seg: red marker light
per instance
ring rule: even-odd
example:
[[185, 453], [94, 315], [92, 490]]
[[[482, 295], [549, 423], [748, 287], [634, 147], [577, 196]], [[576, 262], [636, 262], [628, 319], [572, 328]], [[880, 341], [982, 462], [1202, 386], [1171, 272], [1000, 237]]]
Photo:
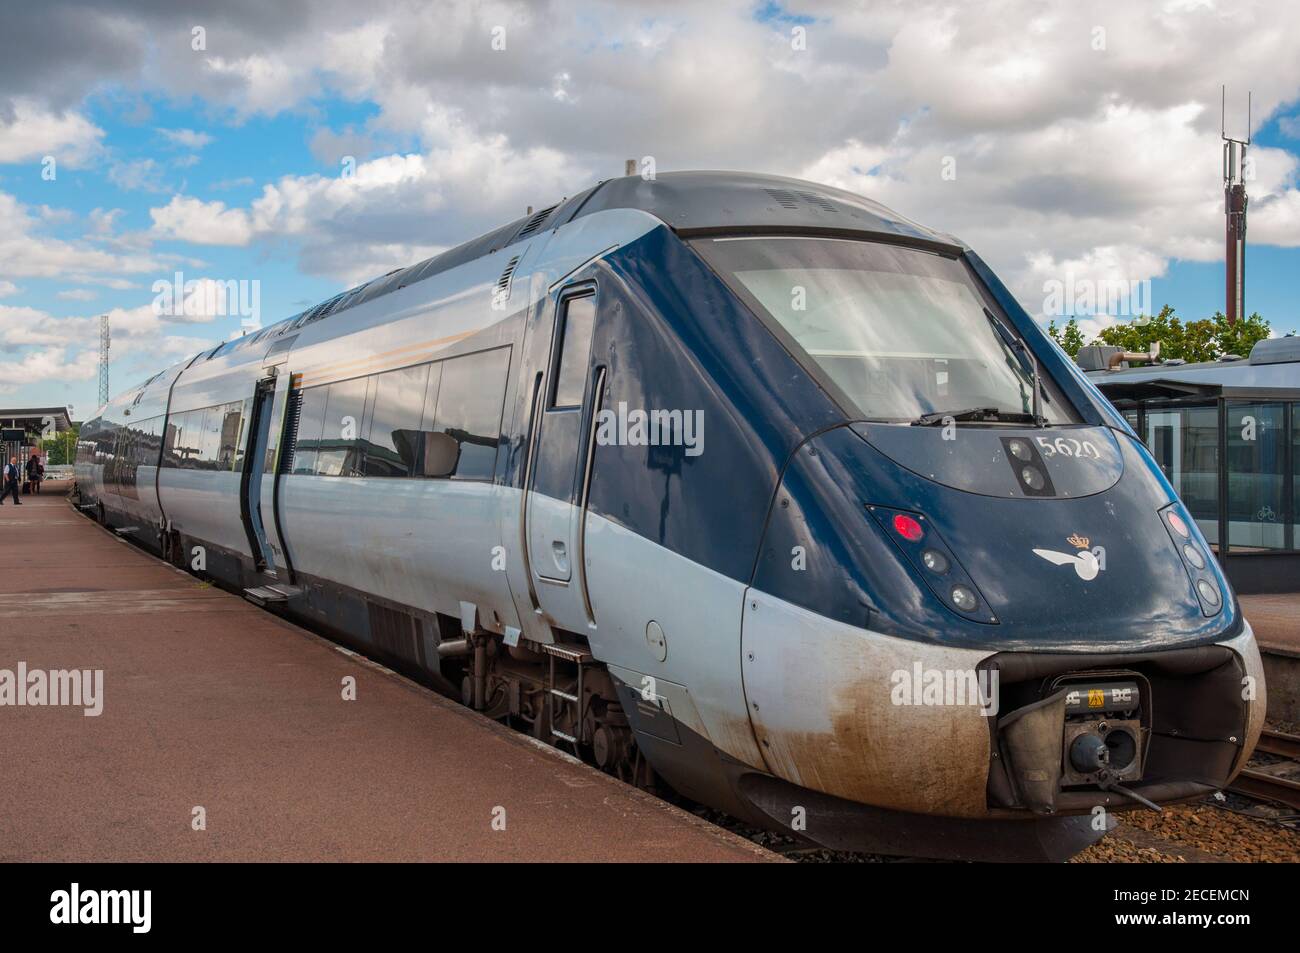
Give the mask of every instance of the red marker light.
[[1190, 538], [1190, 532], [1186, 524], [1180, 516], [1175, 512], [1171, 511], [1168, 515], [1168, 519], [1170, 524], [1178, 534], [1184, 538]]
[[898, 534], [910, 542], [917, 542], [923, 537], [924, 531], [919, 522], [913, 517], [903, 514], [896, 514], [893, 518], [893, 527]]

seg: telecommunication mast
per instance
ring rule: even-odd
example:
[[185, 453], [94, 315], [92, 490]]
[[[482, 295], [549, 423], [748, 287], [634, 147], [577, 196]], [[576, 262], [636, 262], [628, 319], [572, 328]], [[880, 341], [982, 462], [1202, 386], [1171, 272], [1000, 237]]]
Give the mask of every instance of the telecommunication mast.
[[1221, 137], [1223, 141], [1223, 171], [1225, 198], [1226, 317], [1230, 326], [1245, 313], [1245, 248], [1247, 205], [1248, 201], [1245, 188], [1245, 165], [1247, 149], [1250, 143], [1251, 95], [1248, 91], [1248, 110], [1245, 140], [1229, 137], [1226, 132], [1226, 89], [1225, 85], [1221, 107]]

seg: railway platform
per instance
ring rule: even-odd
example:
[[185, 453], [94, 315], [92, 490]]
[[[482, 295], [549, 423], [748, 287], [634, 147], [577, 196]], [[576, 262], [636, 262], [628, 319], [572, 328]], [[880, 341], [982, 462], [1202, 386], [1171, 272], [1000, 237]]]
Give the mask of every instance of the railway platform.
[[473, 713], [328, 641], [142, 553], [79, 514], [54, 482], [40, 495], [0, 509], [0, 760], [0, 861], [775, 861], [779, 856]]
[[1260, 647], [1268, 693], [1269, 718], [1293, 728], [1300, 725], [1300, 592], [1238, 596], [1243, 611], [1253, 628]]

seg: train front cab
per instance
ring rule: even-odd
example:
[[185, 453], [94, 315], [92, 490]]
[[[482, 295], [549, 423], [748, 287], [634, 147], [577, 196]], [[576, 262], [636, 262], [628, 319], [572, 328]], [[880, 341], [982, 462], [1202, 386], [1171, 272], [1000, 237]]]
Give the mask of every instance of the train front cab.
[[1262, 725], [1265, 700], [1258, 650], [1211, 551], [1146, 451], [975, 258], [858, 242], [784, 237], [695, 243], [709, 262], [855, 421], [811, 435], [789, 458], [776, 491], [744, 611], [742, 662], [747, 710], [767, 772], [740, 774], [740, 795], [784, 827], [803, 808], [809, 837], [832, 846], [985, 858], [996, 843], [1007, 857], [1061, 857], [1079, 849], [1109, 828], [1108, 812], [1200, 796], [1226, 785], [1248, 758]]

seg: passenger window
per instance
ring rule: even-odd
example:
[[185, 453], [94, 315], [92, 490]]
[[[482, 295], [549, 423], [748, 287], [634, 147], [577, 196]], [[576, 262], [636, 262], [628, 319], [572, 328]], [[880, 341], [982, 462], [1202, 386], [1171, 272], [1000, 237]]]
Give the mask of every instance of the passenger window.
[[316, 459], [320, 445], [329, 387], [319, 386], [301, 391], [300, 398], [301, 402], [293, 462], [292, 474], [314, 474]]
[[[493, 478], [511, 350], [505, 347], [442, 361], [442, 373], [432, 428], [425, 422], [422, 429], [448, 434], [458, 443], [459, 451], [451, 476], [460, 479], [489, 480]], [[440, 475], [426, 460], [422, 459], [420, 476]]]
[[557, 335], [561, 343], [557, 351], [557, 362], [554, 374], [555, 383], [551, 405], [552, 409], [580, 407], [583, 402], [595, 315], [595, 295], [567, 298], [563, 305], [563, 313]]
[[316, 475], [349, 477], [361, 475], [363, 454], [362, 426], [365, 418], [367, 392], [370, 381], [369, 377], [329, 384], [322, 431], [315, 467]]
[[419, 477], [432, 477], [440, 475], [431, 468], [428, 455], [431, 451], [429, 436], [433, 431], [437, 405], [440, 394], [445, 360], [431, 364], [420, 428], [419, 443], [416, 449], [416, 457], [412, 475]]
[[175, 449], [176, 467], [188, 469], [195, 467], [193, 461], [196, 454], [199, 440], [198, 427], [201, 423], [201, 412], [189, 411], [177, 415], [177, 429]]
[[252, 406], [252, 398], [247, 398], [235, 406], [239, 407], [240, 423], [237, 431], [234, 454], [231, 464], [231, 470], [238, 472], [242, 472], [246, 455], [252, 450], [251, 444], [252, 440], [251, 434], [246, 442], [244, 438], [244, 428], [251, 422], [250, 417]]
[[197, 413], [201, 415], [202, 423], [201, 437], [199, 445], [200, 449], [196, 461], [197, 468], [203, 470], [217, 470], [217, 461], [219, 453], [222, 416], [220, 407], [211, 407]]
[[167, 420], [163, 446], [163, 466], [171, 468], [179, 466], [179, 457], [177, 451], [179, 445], [180, 431], [179, 415], [172, 414]]
[[414, 473], [418, 449], [421, 445], [420, 431], [430, 370], [428, 365], [381, 373], [375, 379], [372, 411], [365, 457], [365, 476], [404, 477]]
[[239, 441], [242, 418], [242, 404], [238, 403], [225, 404], [221, 409], [217, 468], [224, 471], [232, 470]]

